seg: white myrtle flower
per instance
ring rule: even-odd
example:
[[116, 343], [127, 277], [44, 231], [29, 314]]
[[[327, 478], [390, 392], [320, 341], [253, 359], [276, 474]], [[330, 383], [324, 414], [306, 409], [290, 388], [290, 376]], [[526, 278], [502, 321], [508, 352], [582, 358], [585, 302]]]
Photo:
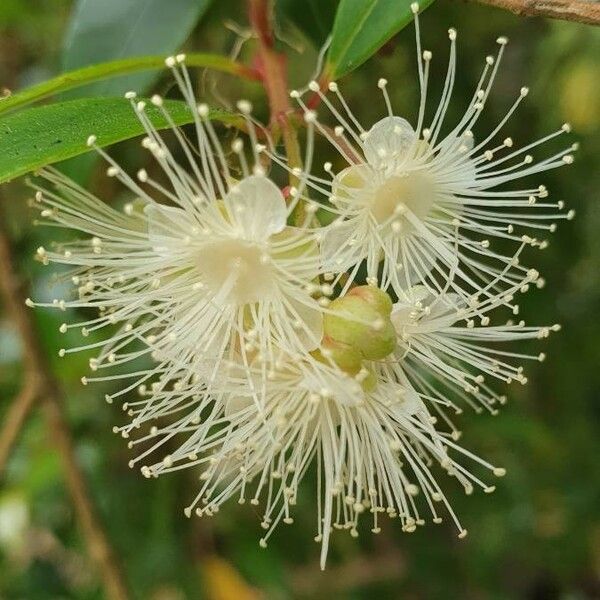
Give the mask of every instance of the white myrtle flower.
[[529, 92], [523, 87], [514, 103], [492, 130], [475, 134], [474, 129], [485, 108], [507, 44], [506, 37], [497, 38], [499, 49], [496, 56], [488, 56], [471, 100], [461, 119], [453, 125], [446, 122], [456, 76], [456, 30], [449, 29], [450, 49], [449, 65], [440, 100], [431, 117], [427, 110], [431, 51], [422, 51], [417, 14], [419, 5], [413, 5], [416, 26], [420, 101], [415, 125], [394, 113], [384, 78], [378, 82], [388, 114], [370, 127], [363, 127], [344, 98], [337, 82], [329, 83], [330, 95], [323, 93], [315, 80], [308, 85], [336, 122], [334, 127], [320, 121], [297, 90], [291, 93], [316, 129], [329, 140], [338, 155], [334, 164], [341, 162], [348, 166], [340, 169], [328, 162], [323, 165], [328, 177], [310, 176], [309, 186], [329, 201], [323, 205], [335, 218], [323, 237], [322, 252], [327, 268], [340, 275], [350, 268], [350, 276], [343, 275], [346, 288], [355, 280], [361, 264], [366, 263], [367, 275], [384, 289], [392, 288], [397, 295], [415, 283], [425, 284], [432, 293], [439, 292], [448, 276], [452, 274], [454, 292], [467, 297], [502, 273], [500, 283], [509, 286], [527, 272], [511, 252], [507, 254], [493, 242], [507, 240], [540, 248], [548, 245], [543, 235], [556, 229], [556, 219], [573, 217], [573, 211], [563, 212], [564, 202], [547, 202], [548, 192], [545, 186], [514, 188], [513, 182], [572, 162], [576, 144], [534, 160], [531, 151], [571, 130], [568, 124], [537, 141], [518, 146], [519, 141], [503, 133], [512, 115]]
[[[291, 168], [269, 143], [259, 144], [249, 102], [238, 103], [251, 142], [248, 153], [239, 137], [231, 145], [233, 161], [218, 139], [206, 105], [196, 103], [183, 54], [166, 60], [194, 117], [193, 137], [175, 125], [159, 95], [150, 101], [170, 126], [177, 147], [172, 150], [152, 123], [144, 101], [126, 94], [147, 134], [141, 145], [154, 156], [153, 168], [129, 175], [89, 137], [89, 144], [109, 162], [107, 174], [121, 181], [132, 197], [122, 210], [109, 206], [53, 169], [42, 171], [51, 186], [37, 187], [35, 202], [44, 223], [83, 233], [87, 238], [37, 250], [39, 261], [68, 265], [77, 296], [38, 305], [99, 311], [82, 322], [62, 324], [62, 333], [77, 327], [90, 343], [60, 351], [61, 355], [88, 348], [100, 351], [89, 363], [95, 375], [82, 381], [122, 379], [128, 382], [106, 400], [122, 399], [128, 423], [114, 427], [136, 453], [129, 463], [149, 479], [188, 467], [199, 471], [200, 487], [185, 510], [186, 516], [212, 516], [229, 498], [262, 506], [263, 547], [280, 521], [291, 524], [302, 481], [310, 470], [316, 476], [316, 536], [324, 569], [332, 531], [342, 529], [357, 537], [360, 518], [368, 515], [373, 533], [380, 532], [382, 516], [399, 519], [403, 531], [411, 533], [429, 517], [438, 524], [447, 513], [463, 539], [467, 533], [438, 482], [440, 472], [449, 474], [468, 495], [477, 487], [488, 493], [495, 490], [479, 472], [501, 477], [506, 473], [458, 444], [461, 434], [448, 413], [461, 413], [463, 404], [494, 414], [507, 397], [493, 389], [493, 381], [527, 383], [521, 361], [545, 357], [506, 349], [505, 342], [546, 337], [559, 326], [533, 327], [509, 319], [519, 314], [518, 295], [544, 283], [537, 271], [520, 264], [526, 246], [542, 248], [548, 243], [534, 232], [554, 231], [556, 218], [572, 218], [560, 202], [547, 202], [547, 188], [510, 189], [511, 182], [571, 162], [573, 146], [535, 162], [529, 151], [569, 130], [568, 126], [518, 150], [510, 137], [495, 141], [526, 94], [525, 88], [493, 131], [476, 135], [472, 132], [487, 102], [507, 42], [500, 37], [497, 57], [488, 57], [471, 101], [461, 120], [451, 128], [444, 125], [455, 79], [456, 31], [450, 30], [450, 61], [441, 99], [431, 119], [426, 114], [431, 53], [422, 49], [416, 20], [421, 99], [415, 126], [393, 112], [384, 79], [378, 82], [389, 114], [368, 129], [361, 127], [335, 82], [328, 85], [334, 102], [313, 81], [309, 86], [338, 122], [332, 130], [319, 121], [299, 92], [292, 93], [302, 107], [307, 130], [305, 169]], [[326, 178], [310, 174], [315, 129], [333, 144], [345, 166], [338, 170], [326, 162]], [[264, 157], [292, 172], [296, 182], [284, 194], [265, 173]], [[333, 223], [320, 229], [313, 226], [319, 205], [334, 214]], [[366, 264], [367, 286], [355, 287], [361, 265]], [[513, 242], [507, 255], [492, 246], [501, 241]]]
[[[508, 306], [518, 313], [515, 295], [521, 291], [526, 291], [528, 283], [524, 283], [521, 287], [501, 292], [493, 299], [485, 298], [479, 303], [465, 304], [457, 294], [432, 295], [424, 286], [416, 286], [407, 291], [401, 300], [394, 305], [390, 318], [398, 334], [398, 344], [394, 354], [398, 361], [397, 365], [423, 397], [428, 399], [428, 406], [445, 421], [457, 440], [460, 433], [447, 414], [449, 410], [456, 414], [462, 414], [461, 402], [480, 412], [485, 409], [493, 415], [498, 413], [497, 406], [506, 403], [507, 397], [493, 389], [493, 382], [527, 384], [527, 378], [520, 360], [544, 361], [545, 353], [531, 354], [513, 351], [506, 347], [507, 342], [547, 338], [551, 332], [560, 330], [560, 325], [542, 326], [526, 326], [523, 320], [516, 322], [509, 320], [503, 324], [493, 324], [490, 315], [495, 309]], [[535, 272], [529, 277], [535, 280]]]
[[[518, 313], [517, 294], [526, 292], [539, 275], [533, 270], [517, 286], [466, 305], [458, 294], [446, 292], [435, 296], [422, 284], [406, 290], [388, 315], [397, 335], [397, 348], [381, 360], [363, 360], [360, 368], [343, 371], [323, 346], [317, 352], [293, 357], [283, 354], [271, 365], [265, 379], [262, 364], [250, 365], [253, 382], [250, 386], [240, 357], [226, 364], [224, 376], [210, 390], [188, 372], [170, 388], [140, 389], [141, 400], [126, 405], [132, 423], [116, 430], [138, 438], [129, 442], [130, 448], [142, 448], [129, 466], [139, 465], [147, 478], [186, 468], [200, 467], [200, 489], [185, 511], [187, 515], [210, 516], [218, 512], [222, 504], [234, 496], [241, 503], [262, 504], [263, 548], [279, 523], [291, 524], [301, 482], [309, 470], [317, 471], [317, 528], [315, 540], [322, 545], [321, 564], [324, 568], [332, 530], [344, 529], [357, 536], [361, 513], [369, 513], [374, 534], [380, 532], [382, 515], [399, 518], [403, 532], [411, 532], [426, 522], [426, 512], [438, 524], [446, 511], [464, 538], [466, 532], [439, 483], [435, 465], [456, 479], [468, 495], [477, 487], [490, 494], [495, 488], [477, 473], [482, 469], [502, 478], [506, 470], [494, 466], [457, 444], [462, 434], [447, 413], [462, 413], [461, 402], [494, 415], [507, 398], [492, 389], [487, 380], [528, 382], [520, 365], [511, 364], [520, 359], [543, 360], [544, 356], [512, 352], [498, 346], [509, 341], [544, 338], [559, 327], [526, 327], [523, 322], [492, 325], [489, 315], [498, 308]], [[353, 312], [335, 312], [355, 321], [359, 331], [369, 332], [369, 323], [360, 319], [360, 301], [387, 314], [386, 304], [378, 289], [355, 288]], [[324, 341], [335, 344], [330, 326], [326, 324]], [[257, 404], [255, 390], [265, 384]]]
[[229, 392], [217, 401], [192, 386], [179, 388], [178, 397], [185, 412], [175, 411], [172, 423], [156, 428], [129, 445], [151, 445], [133, 461], [132, 465], [151, 456], [180, 433], [185, 439], [178, 447], [155, 463], [142, 465], [143, 475], [152, 477], [191, 466], [200, 466], [200, 490], [185, 511], [187, 515], [208, 516], [215, 514], [226, 500], [236, 496], [239, 503], [263, 504], [262, 527], [266, 530], [259, 544], [264, 547], [279, 522], [291, 524], [301, 482], [309, 469], [316, 469], [317, 485], [316, 493], [317, 517], [315, 541], [321, 543], [321, 567], [325, 565], [332, 530], [346, 529], [354, 537], [358, 535], [358, 521], [363, 513], [368, 513], [374, 534], [379, 532], [383, 515], [399, 519], [403, 531], [410, 533], [425, 522], [425, 513], [429, 513], [434, 523], [441, 523], [444, 510], [449, 514], [462, 538], [467, 534], [434, 476], [434, 463], [455, 478], [468, 495], [477, 486], [490, 493], [495, 487], [482, 481], [470, 468], [487, 470], [497, 477], [504, 476], [504, 469], [492, 465], [459, 446], [451, 434], [435, 431], [436, 418], [429, 413], [424, 401], [394, 361], [370, 362], [356, 375], [351, 376], [332, 365], [317, 361], [307, 356], [303, 361], [281, 359], [270, 373], [260, 409], [241, 378], [236, 379], [240, 389], [234, 393], [235, 377], [228, 379]]
[[[78, 292], [77, 300], [57, 299], [48, 306], [98, 309], [100, 315], [82, 322], [61, 325], [62, 332], [79, 327], [83, 335], [109, 328], [104, 340], [60, 351], [61, 355], [83, 349], [98, 348], [101, 353], [89, 363], [94, 371], [127, 363], [150, 354], [156, 363], [150, 368], [112, 375], [84, 378], [84, 382], [117, 378], [134, 378], [134, 382], [106, 399], [121, 396], [139, 385], [152, 383], [154, 376], [161, 376], [160, 388], [187, 367], [207, 385], [217, 378], [222, 363], [236, 354], [247, 364], [249, 355], [267, 364], [282, 350], [292, 355], [317, 348], [322, 336], [321, 308], [315, 296], [321, 288], [315, 282], [321, 271], [319, 249], [313, 230], [286, 225], [300, 194], [291, 189], [288, 205], [281, 190], [266, 176], [256, 154], [256, 136], [248, 102], [238, 103], [250, 133], [255, 164], [249, 168], [241, 139], [235, 139], [231, 148], [237, 157], [238, 171], [234, 174], [211, 123], [206, 105], [196, 105], [183, 56], [166, 60], [195, 118], [195, 143], [174, 125], [160, 97], [152, 97], [152, 102], [172, 125], [171, 130], [179, 145], [171, 150], [146, 114], [145, 101], [138, 101], [133, 93], [126, 94], [147, 133], [141, 145], [151, 153], [163, 176], [155, 178], [142, 169], [134, 180], [97, 145], [94, 135], [88, 141], [109, 163], [108, 174], [120, 180], [134, 197], [121, 211], [108, 205], [51, 168], [42, 173], [53, 187], [37, 189], [35, 206], [40, 209], [43, 222], [84, 233], [88, 239], [61, 244], [51, 251], [39, 247], [38, 258], [45, 263], [60, 263], [76, 267], [71, 279]], [[185, 159], [176, 163], [175, 151]], [[116, 334], [112, 325], [121, 326]]]

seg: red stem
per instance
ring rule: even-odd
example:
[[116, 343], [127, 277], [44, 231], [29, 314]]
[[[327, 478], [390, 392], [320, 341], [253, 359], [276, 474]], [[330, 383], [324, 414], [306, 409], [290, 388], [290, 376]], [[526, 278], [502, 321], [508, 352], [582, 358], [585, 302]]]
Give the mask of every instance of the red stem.
[[285, 61], [285, 56], [277, 52], [274, 48], [274, 38], [272, 24], [272, 7], [269, 0], [248, 0], [248, 11], [250, 23], [257, 36], [259, 44], [258, 51], [258, 56], [262, 69], [262, 77], [269, 103], [270, 111], [270, 124], [272, 128], [281, 132], [286, 151], [289, 167], [295, 167], [301, 166], [301, 159], [295, 127], [290, 121], [290, 116], [293, 112], [289, 99]]

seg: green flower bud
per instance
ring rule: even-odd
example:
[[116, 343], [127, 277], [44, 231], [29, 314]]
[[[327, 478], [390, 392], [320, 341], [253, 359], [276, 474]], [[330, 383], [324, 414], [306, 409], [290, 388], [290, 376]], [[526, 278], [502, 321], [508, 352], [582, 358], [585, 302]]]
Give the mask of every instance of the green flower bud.
[[373, 372], [365, 367], [363, 367], [359, 373], [355, 377], [360, 384], [362, 388], [365, 392], [371, 392], [376, 388], [377, 384], [377, 379]]
[[356, 375], [361, 369], [363, 357], [358, 349], [348, 344], [325, 337], [320, 348], [312, 352], [312, 356], [321, 362], [328, 364], [334, 363], [343, 371], [351, 375]]
[[347, 296], [361, 298], [378, 312], [381, 316], [388, 316], [392, 313], [393, 304], [392, 300], [388, 294], [377, 287], [367, 285], [365, 286], [357, 286], [348, 292]]
[[382, 319], [377, 321], [377, 326], [381, 322], [381, 326], [374, 330], [372, 335], [367, 335], [367, 338], [360, 347], [361, 352], [365, 359], [372, 360], [381, 360], [393, 352], [396, 346], [396, 332], [389, 318], [385, 320]]
[[383, 298], [386, 294], [380, 290], [363, 285], [363, 290], [356, 293], [349, 294], [330, 303], [329, 308], [334, 314], [325, 314], [324, 319], [324, 332], [327, 337], [335, 341], [354, 347], [361, 353], [362, 357], [368, 360], [379, 360], [385, 358], [394, 350], [396, 343], [396, 333], [389, 316], [391, 311], [391, 300]]

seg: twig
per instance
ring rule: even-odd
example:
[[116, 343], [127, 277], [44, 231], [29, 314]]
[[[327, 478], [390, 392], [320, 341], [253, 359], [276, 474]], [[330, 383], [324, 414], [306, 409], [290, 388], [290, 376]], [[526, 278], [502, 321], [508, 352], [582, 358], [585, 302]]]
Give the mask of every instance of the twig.
[[[269, 102], [271, 126], [280, 128], [285, 147], [288, 163], [291, 168], [300, 167], [302, 163], [296, 130], [290, 120], [290, 116], [293, 112], [289, 99], [285, 61], [285, 56], [278, 53], [274, 50], [274, 38], [272, 28], [272, 7], [269, 0], [248, 0], [248, 9], [250, 22], [253, 30], [257, 34], [259, 45], [258, 56], [260, 60], [262, 78]], [[291, 184], [297, 183], [292, 175]]]
[[4, 418], [2, 429], [0, 432], [0, 476], [4, 471], [5, 467], [13, 447], [26, 420], [31, 408], [36, 400], [36, 388], [30, 382], [26, 374], [25, 386], [12, 402]]
[[114, 600], [127, 600], [129, 597], [119, 565], [97, 514], [82, 471], [76, 460], [73, 440], [63, 413], [61, 394], [56, 381], [48, 366], [35, 326], [31, 313], [25, 306], [19, 279], [13, 270], [13, 257], [9, 239], [5, 226], [5, 220], [0, 214], [0, 286], [6, 308], [10, 313], [22, 339], [23, 349], [28, 370], [26, 386], [32, 386], [34, 399], [41, 398], [48, 420], [48, 428], [52, 435], [58, 452], [63, 464], [66, 481], [90, 556], [96, 563], [103, 581], [107, 598]]
[[510, 11], [520, 16], [541, 16], [561, 20], [578, 22], [593, 25], [600, 25], [600, 2], [594, 1], [566, 0], [471, 0], [483, 4], [496, 7]]
[[[285, 55], [276, 52], [274, 45], [275, 37], [273, 31], [273, 0], [247, 0], [249, 19], [252, 29], [258, 39], [258, 57], [260, 64], [259, 70], [268, 99], [270, 112], [270, 131], [276, 133], [280, 130], [286, 153], [286, 159], [289, 170], [289, 180], [290, 186], [297, 186], [300, 180], [294, 172], [295, 168], [302, 168], [302, 160], [296, 127], [292, 121], [294, 110], [290, 104]], [[296, 207], [293, 214], [293, 222], [297, 224], [303, 223], [307, 220], [302, 199]]]
[[56, 446], [62, 461], [67, 486], [70, 492], [77, 516], [85, 538], [90, 556], [98, 566], [104, 583], [107, 597], [113, 600], [127, 600], [129, 596], [120, 567], [100, 521], [80, 467], [75, 457], [75, 451], [72, 437], [64, 417], [61, 403], [55, 395], [49, 395], [44, 400], [44, 407]]

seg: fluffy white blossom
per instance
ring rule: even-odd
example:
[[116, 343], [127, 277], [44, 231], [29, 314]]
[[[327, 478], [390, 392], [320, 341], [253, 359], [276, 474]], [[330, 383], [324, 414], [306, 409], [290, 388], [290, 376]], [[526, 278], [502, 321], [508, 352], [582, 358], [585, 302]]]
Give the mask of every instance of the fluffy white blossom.
[[[254, 385], [248, 385], [246, 367], [232, 361], [210, 393], [193, 376], [182, 376], [172, 390], [141, 390], [141, 400], [126, 405], [133, 422], [121, 429], [127, 436], [137, 433], [129, 446], [140, 451], [130, 466], [139, 465], [145, 477], [156, 477], [182, 468], [197, 467], [200, 471], [200, 488], [185, 512], [189, 516], [213, 516], [228, 499], [236, 498], [240, 504], [262, 505], [263, 548], [279, 523], [291, 524], [301, 485], [307, 473], [316, 473], [316, 541], [321, 544], [321, 565], [325, 564], [332, 531], [347, 530], [354, 538], [359, 532], [359, 519], [368, 515], [373, 533], [379, 533], [383, 517], [398, 518], [403, 532], [410, 533], [428, 520], [439, 524], [447, 514], [454, 523], [461, 538], [467, 534], [443, 489], [440, 474], [453, 477], [467, 495], [478, 488], [489, 494], [495, 489], [488, 476], [502, 477], [506, 471], [483, 460], [459, 444], [460, 432], [447, 413], [463, 412], [458, 402], [465, 402], [480, 412], [483, 406], [494, 415], [505, 400], [485, 379], [527, 383], [521, 366], [512, 363], [522, 359], [543, 360], [543, 355], [518, 354], [496, 346], [508, 341], [545, 337], [558, 327], [526, 327], [522, 324], [490, 325], [488, 312], [514, 302], [513, 295], [527, 290], [527, 282], [518, 289], [509, 290], [476, 306], [466, 307], [456, 293], [433, 297], [424, 286], [411, 287], [391, 309], [390, 319], [397, 333], [397, 347], [388, 357], [377, 361], [363, 360], [360, 368], [347, 372], [338, 367], [325, 350], [293, 358], [282, 353], [271, 367], [258, 405], [255, 391], [264, 382], [261, 365], [250, 365]], [[158, 425], [154, 425], [153, 406], [168, 407]]]
[[560, 329], [560, 325], [542, 326], [527, 326], [523, 320], [515, 322], [511, 319], [503, 323], [494, 323], [494, 310], [507, 305], [518, 308], [513, 296], [520, 290], [509, 290], [479, 304], [466, 306], [457, 294], [432, 295], [424, 286], [414, 286], [393, 307], [391, 320], [398, 334], [398, 344], [394, 354], [398, 358], [400, 367], [414, 386], [428, 402], [429, 408], [444, 420], [456, 437], [459, 433], [447, 413], [462, 414], [461, 404], [467, 404], [479, 413], [484, 409], [495, 415], [507, 399], [506, 394], [497, 392], [496, 384], [528, 383], [521, 360], [544, 361], [545, 353], [528, 354], [514, 351], [507, 342], [541, 339]]
[[[360, 516], [369, 516], [373, 533], [380, 532], [382, 517], [398, 518], [405, 533], [449, 515], [462, 539], [466, 533], [441, 486], [440, 476], [450, 475], [464, 492], [495, 490], [486, 479], [506, 473], [457, 444], [461, 433], [451, 418], [467, 405], [494, 414], [507, 396], [493, 384], [526, 383], [522, 360], [543, 360], [544, 355], [513, 351], [505, 343], [546, 337], [559, 326], [535, 327], [518, 320], [518, 295], [544, 283], [536, 270], [520, 264], [526, 246], [546, 247], [542, 235], [555, 229], [555, 219], [571, 217], [560, 202], [548, 202], [546, 187], [514, 189], [513, 181], [571, 162], [573, 146], [535, 161], [529, 151], [570, 130], [569, 126], [520, 148], [501, 132], [528, 91], [524, 89], [493, 131], [474, 133], [496, 77], [507, 40], [500, 38], [497, 56], [487, 58], [471, 101], [459, 123], [445, 123], [456, 74], [456, 31], [450, 30], [450, 60], [441, 98], [432, 115], [427, 114], [430, 51], [422, 51], [417, 19], [418, 70], [421, 95], [415, 126], [393, 112], [384, 79], [379, 82], [388, 115], [367, 129], [361, 126], [335, 83], [328, 84], [333, 100], [314, 82], [308, 86], [337, 122], [330, 130], [297, 92], [292, 93], [302, 108], [307, 131], [305, 169], [291, 168], [269, 140], [259, 144], [249, 102], [238, 103], [251, 142], [247, 151], [240, 137], [232, 141], [231, 154], [222, 147], [206, 104], [197, 105], [182, 55], [166, 60], [194, 117], [193, 138], [174, 124], [160, 96], [152, 97], [153, 109], [171, 124], [175, 150], [156, 129], [145, 102], [127, 94], [147, 134], [141, 145], [153, 155], [154, 166], [131, 177], [90, 138], [89, 143], [109, 162], [108, 173], [126, 187], [132, 199], [118, 211], [50, 168], [43, 173], [52, 186], [38, 189], [35, 203], [44, 222], [83, 233], [87, 238], [37, 250], [39, 260], [74, 266], [75, 299], [57, 298], [50, 306], [99, 311], [86, 321], [61, 325], [61, 332], [78, 327], [84, 336], [100, 332], [90, 344], [62, 350], [61, 354], [96, 347], [100, 352], [89, 364], [96, 374], [83, 380], [128, 380], [106, 399], [121, 398], [128, 422], [115, 427], [135, 453], [129, 464], [150, 478], [189, 467], [198, 470], [200, 485], [185, 514], [211, 516], [230, 498], [262, 506], [263, 547], [279, 523], [292, 523], [301, 483], [312, 470], [316, 481], [316, 541], [321, 543], [321, 566], [325, 565], [331, 533], [338, 528], [358, 536]], [[325, 178], [310, 173], [314, 132], [322, 133], [339, 153], [335, 166], [325, 162]], [[296, 184], [283, 191], [266, 175], [264, 158], [291, 171]], [[334, 221], [321, 229], [315, 226], [319, 198]], [[366, 265], [367, 286], [356, 287], [361, 266]], [[104, 369], [121, 366], [117, 374]]]
[[[324, 568], [331, 532], [336, 529], [348, 530], [353, 537], [358, 536], [358, 522], [363, 513], [369, 515], [372, 532], [379, 533], [382, 517], [399, 518], [403, 532], [412, 532], [430, 516], [435, 523], [442, 523], [442, 514], [448, 514], [458, 529], [460, 538], [467, 535], [437, 480], [436, 465], [455, 478], [467, 494], [477, 485], [487, 492], [493, 491], [493, 486], [480, 480], [472, 471], [487, 471], [498, 477], [505, 473], [462, 448], [449, 433], [438, 432], [424, 401], [393, 361], [369, 364], [353, 378], [336, 367], [307, 358], [303, 361], [281, 359], [270, 374], [263, 405], [258, 410], [252, 396], [242, 384], [237, 393], [230, 393], [222, 403], [192, 395], [196, 391], [190, 386], [186, 413], [173, 419], [173, 423], [135, 441], [152, 447], [141, 455], [142, 460], [173, 437], [174, 432], [185, 433], [185, 440], [176, 450], [157, 462], [141, 467], [147, 478], [190, 466], [201, 466], [200, 489], [186, 511], [187, 515], [212, 516], [228, 498], [236, 497], [239, 503], [263, 504], [262, 526], [266, 532], [260, 542], [263, 547], [280, 521], [291, 525], [301, 482], [311, 466], [316, 472], [316, 541], [322, 544], [321, 563]], [[367, 369], [375, 376], [368, 386], [363, 385]], [[235, 385], [233, 375], [228, 385]]]
[[[414, 8], [417, 33], [417, 54], [420, 100], [414, 124], [394, 112], [387, 90], [388, 81], [380, 78], [378, 85], [388, 114], [369, 127], [363, 127], [342, 94], [338, 83], [329, 83], [329, 94], [323, 93], [317, 82], [310, 82], [307, 92], [317, 94], [333, 121], [317, 119], [317, 113], [308, 107], [300, 92], [292, 92], [310, 121], [330, 142], [337, 154], [335, 160], [324, 164], [326, 178], [312, 174], [309, 186], [328, 200], [323, 207], [335, 218], [323, 239], [322, 251], [326, 265], [332, 272], [341, 273], [350, 269], [350, 276], [344, 279], [347, 287], [353, 282], [362, 263], [366, 264], [367, 275], [384, 289], [392, 288], [397, 295], [415, 283], [423, 284], [433, 293], [439, 293], [448, 277], [452, 279], [452, 290], [465, 298], [486, 288], [490, 280], [498, 280], [501, 285], [510, 286], [525, 275], [528, 269], [519, 263], [515, 249], [506, 253], [502, 240], [543, 248], [548, 244], [543, 235], [556, 229], [556, 220], [573, 217], [573, 211], [563, 212], [563, 201], [549, 202], [546, 186], [516, 188], [513, 182], [572, 162], [575, 144], [552, 153], [543, 149], [549, 141], [570, 131], [568, 124], [537, 141], [521, 144], [521, 132], [514, 130], [515, 140], [509, 136], [510, 119], [529, 91], [523, 86], [503, 118], [489, 131], [475, 128], [485, 109], [508, 41], [500, 36], [497, 55], [486, 57], [482, 73], [469, 104], [458, 122], [450, 123], [447, 116], [456, 80], [456, 30], [449, 29], [450, 47], [449, 64], [440, 99], [433, 111], [428, 110], [431, 51], [422, 51], [416, 4]], [[531, 151], [538, 151], [541, 156], [534, 158]]]
[[[237, 170], [233, 172], [211, 123], [207, 106], [196, 105], [182, 57], [167, 60], [194, 117], [195, 141], [191, 142], [173, 122], [160, 97], [154, 96], [151, 101], [167, 121], [178, 144], [174, 151], [152, 124], [144, 101], [138, 101], [133, 93], [126, 94], [147, 133], [141, 145], [151, 153], [160, 176], [141, 169], [133, 179], [98, 146], [93, 135], [88, 141], [109, 163], [108, 174], [122, 182], [132, 196], [122, 211], [108, 205], [52, 169], [42, 173], [53, 187], [37, 189], [35, 206], [39, 207], [43, 221], [85, 234], [85, 239], [63, 243], [51, 250], [37, 249], [40, 261], [66, 264], [77, 268], [70, 275], [78, 293], [77, 299], [56, 299], [50, 306], [98, 309], [99, 315], [83, 322], [62, 324], [61, 332], [78, 327], [84, 336], [103, 329], [105, 340], [60, 351], [62, 355], [82, 349], [99, 348], [100, 352], [89, 364], [98, 375], [83, 382], [129, 376], [135, 381], [108, 398], [121, 395], [141, 384], [152, 383], [161, 388], [186, 367], [209, 385], [217, 378], [222, 363], [237, 354], [245, 365], [249, 354], [268, 365], [281, 350], [293, 354], [317, 348], [322, 338], [322, 310], [315, 296], [321, 288], [314, 283], [321, 270], [319, 250], [313, 230], [286, 225], [295, 205], [293, 193], [287, 203], [280, 189], [266, 176], [254, 151], [255, 165], [250, 169], [239, 137], [232, 144]], [[145, 370], [102, 376], [103, 369], [134, 361], [147, 354], [156, 362]], [[240, 109], [246, 117], [253, 149], [257, 143], [248, 103], [240, 102]], [[183, 157], [180, 165], [175, 158], [175, 153]]]

